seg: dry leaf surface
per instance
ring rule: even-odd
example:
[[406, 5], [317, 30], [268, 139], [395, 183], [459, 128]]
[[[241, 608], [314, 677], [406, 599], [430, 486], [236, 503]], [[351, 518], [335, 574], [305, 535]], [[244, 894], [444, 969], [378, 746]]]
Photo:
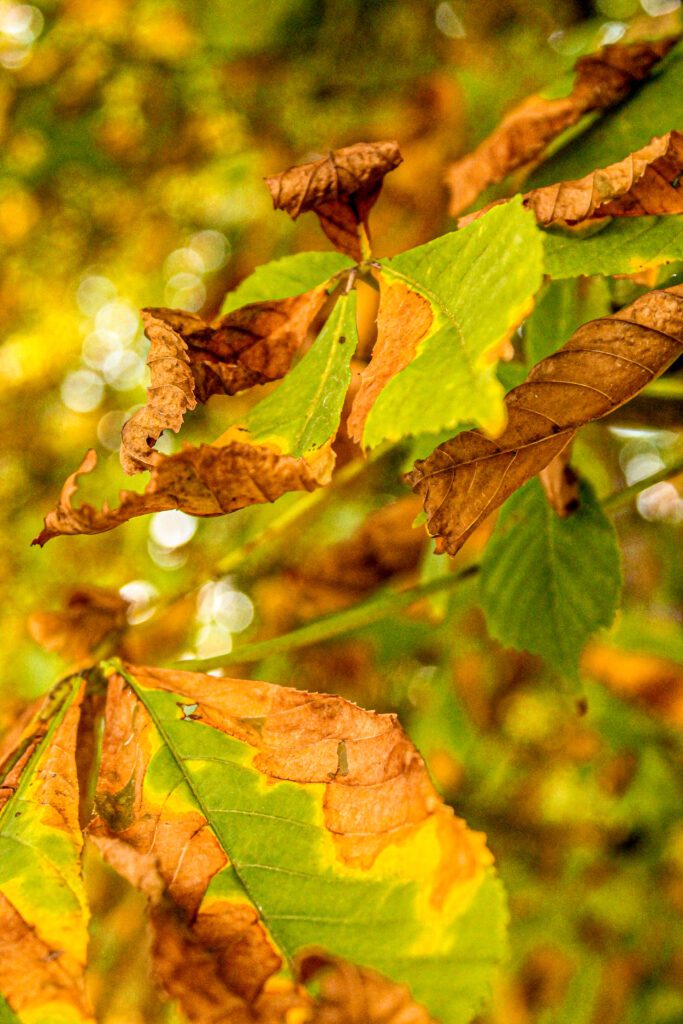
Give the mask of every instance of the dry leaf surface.
[[683, 344], [683, 285], [649, 293], [614, 315], [587, 323], [578, 329], [564, 347], [535, 366], [526, 381], [506, 396], [508, 427], [494, 440], [477, 431], [466, 431], [439, 446], [426, 460], [418, 461], [407, 479], [412, 487], [423, 496], [430, 534], [437, 537], [437, 551], [455, 554], [475, 528], [515, 490], [547, 466], [564, 449], [580, 426], [610, 413], [638, 393], [648, 383], [661, 373], [680, 355]]
[[34, 640], [46, 649], [57, 653], [69, 661], [78, 662], [92, 657], [106, 638], [119, 635], [128, 627], [126, 614], [128, 603], [118, 592], [104, 587], [85, 586], [70, 593], [65, 610], [54, 612], [36, 612], [29, 617], [29, 630]]
[[233, 311], [211, 325], [195, 315], [181, 310], [162, 308], [152, 308], [141, 311], [150, 346], [147, 363], [150, 368], [151, 380], [146, 404], [125, 424], [122, 432], [121, 461], [125, 471], [132, 474], [152, 467], [152, 453], [155, 444], [164, 429], [179, 430], [186, 412], [216, 394], [232, 395], [256, 385], [278, 380], [288, 372], [295, 353], [305, 340], [312, 324], [325, 302], [326, 290], [321, 286], [301, 295], [269, 302], [254, 303]]
[[313, 210], [317, 215], [323, 231], [336, 248], [358, 262], [363, 258], [360, 234], [361, 226], [368, 232], [368, 216], [380, 193], [384, 176], [403, 161], [396, 141], [374, 143], [360, 143], [333, 151], [318, 161], [296, 166], [267, 179], [274, 207], [285, 211], [294, 219], [304, 212]]
[[565, 518], [580, 507], [580, 482], [570, 463], [572, 446], [571, 441], [538, 475], [548, 501], [558, 516]]
[[[562, 182], [533, 190], [524, 196], [523, 205], [533, 211], [539, 224], [543, 226], [574, 224], [608, 216], [630, 216], [679, 214], [683, 212], [683, 187], [681, 181], [683, 170], [683, 134], [673, 131], [654, 139], [646, 146], [614, 164], [594, 171], [578, 180]], [[461, 227], [478, 218], [495, 204], [491, 204], [481, 210], [458, 220]]]
[[329, 448], [321, 449], [310, 460], [283, 455], [269, 447], [233, 441], [221, 446], [187, 446], [180, 452], [170, 456], [153, 453], [150, 480], [143, 493], [121, 491], [119, 507], [111, 508], [106, 504], [100, 509], [88, 504], [74, 507], [73, 498], [78, 488], [78, 477], [93, 470], [98, 462], [94, 450], [87, 452], [81, 465], [65, 482], [57, 506], [46, 515], [44, 528], [34, 542], [42, 546], [49, 540], [59, 535], [92, 534], [106, 532], [138, 516], [171, 509], [179, 509], [189, 514], [202, 517], [226, 514], [253, 504], [272, 502], [287, 492], [301, 490], [310, 491], [330, 481], [334, 457]]
[[316, 1005], [310, 1020], [312, 1024], [436, 1024], [425, 1009], [414, 1001], [407, 986], [396, 984], [374, 971], [354, 965], [338, 958], [331, 957], [323, 952], [317, 953], [311, 952], [300, 959], [298, 964], [300, 979], [305, 982], [319, 978], [319, 993]]
[[596, 110], [603, 110], [623, 100], [650, 72], [676, 42], [676, 36], [655, 41], [608, 45], [593, 54], [580, 58], [575, 65], [576, 75], [571, 93], [566, 97], [548, 99], [538, 96], [529, 97], [508, 113], [496, 130], [470, 154], [452, 165], [446, 176], [451, 197], [450, 212], [455, 217], [473, 202], [482, 191], [490, 185], [501, 181], [514, 170], [538, 158], [551, 140], [579, 121], [583, 115]]

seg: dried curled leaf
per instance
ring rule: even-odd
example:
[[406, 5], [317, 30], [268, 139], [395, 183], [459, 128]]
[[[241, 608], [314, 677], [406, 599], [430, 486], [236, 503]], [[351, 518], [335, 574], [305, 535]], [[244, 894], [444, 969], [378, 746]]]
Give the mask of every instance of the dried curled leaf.
[[46, 649], [57, 653], [66, 659], [76, 662], [90, 658], [105, 640], [118, 634], [127, 628], [127, 612], [128, 602], [116, 591], [98, 586], [86, 586], [70, 592], [65, 611], [33, 613], [29, 619], [29, 630], [34, 640]]
[[[109, 679], [99, 775], [90, 835], [113, 866], [148, 895], [153, 905], [160, 976], [192, 1022], [275, 1022], [283, 1008], [311, 1008], [310, 999], [295, 980], [297, 959], [316, 947], [362, 964], [347, 998], [356, 999], [359, 985], [398, 1010], [413, 1005], [406, 992], [376, 978], [375, 970], [403, 987], [446, 1024], [466, 1024], [479, 1005], [494, 961], [500, 956], [504, 913], [483, 835], [470, 831], [437, 796], [421, 759], [393, 716], [367, 712], [333, 695], [313, 694], [265, 683], [114, 664], [105, 669]], [[405, 1022], [427, 1021], [423, 1013]]]
[[[532, 190], [524, 196], [523, 205], [534, 212], [538, 223], [544, 226], [573, 224], [609, 216], [671, 215], [683, 213], [683, 188], [680, 181], [683, 171], [683, 134], [673, 131], [654, 139], [646, 146], [614, 164], [597, 170], [575, 181], [566, 181]], [[458, 220], [461, 227], [482, 215], [490, 206]]]
[[323, 952], [311, 952], [300, 958], [297, 967], [302, 981], [306, 982], [319, 978], [319, 994], [310, 1024], [435, 1024], [427, 1010], [414, 1001], [407, 986], [396, 984], [374, 971], [351, 964], [339, 958], [332, 957]]
[[335, 247], [358, 262], [363, 258], [360, 236], [361, 225], [368, 233], [368, 216], [380, 193], [384, 176], [398, 166], [402, 160], [397, 142], [391, 141], [374, 143], [360, 143], [330, 152], [327, 156], [315, 162], [295, 166], [280, 174], [267, 178], [267, 184], [272, 196], [274, 208], [284, 210], [294, 219], [304, 212], [313, 210], [317, 215], [323, 231]]
[[565, 97], [549, 99], [532, 95], [508, 113], [496, 130], [471, 153], [451, 166], [446, 179], [451, 194], [450, 212], [455, 217], [472, 203], [482, 191], [490, 185], [501, 181], [514, 170], [538, 158], [552, 140], [591, 111], [604, 110], [623, 100], [666, 54], [676, 42], [676, 36], [651, 42], [607, 45], [594, 54], [580, 58], [575, 65], [576, 75], [571, 93]]
[[65, 480], [57, 506], [46, 515], [44, 528], [33, 543], [41, 545], [59, 535], [92, 534], [106, 532], [138, 516], [176, 508], [199, 517], [219, 516], [255, 504], [274, 501], [289, 491], [305, 490], [310, 491], [329, 482], [334, 459], [329, 446], [319, 450], [309, 460], [279, 454], [275, 449], [234, 440], [222, 446], [186, 446], [181, 452], [168, 456], [155, 452], [152, 457], [150, 480], [143, 493], [120, 491], [120, 506], [111, 509], [106, 502], [100, 510], [87, 503], [75, 508], [71, 502], [78, 488], [78, 476], [93, 471], [98, 461], [93, 449], [87, 452], [80, 467]]
[[84, 983], [88, 930], [88, 914], [80, 867], [82, 840], [78, 817], [78, 787], [75, 750], [84, 682], [71, 677], [46, 697], [0, 768], [0, 1019], [19, 1022], [67, 1021], [79, 1024], [94, 1024]]
[[430, 534], [437, 537], [437, 551], [455, 554], [475, 528], [513, 492], [548, 465], [564, 449], [580, 426], [610, 413], [638, 393], [648, 383], [664, 371], [680, 354], [683, 343], [683, 286], [650, 292], [615, 314], [582, 325], [561, 349], [536, 365], [525, 382], [505, 396], [509, 424], [502, 434], [494, 440], [477, 431], [467, 431], [440, 445], [426, 460], [418, 461], [407, 478], [412, 487], [423, 496]]
[[289, 370], [294, 354], [304, 341], [313, 322], [325, 302], [326, 286], [322, 285], [304, 294], [275, 301], [254, 303], [232, 311], [211, 325], [195, 315], [184, 311], [164, 308], [150, 308], [142, 311], [145, 331], [151, 343], [147, 362], [151, 372], [151, 382], [146, 403], [124, 426], [122, 433], [121, 462], [125, 471], [132, 474], [152, 467], [152, 449], [164, 429], [180, 430], [185, 412], [216, 394], [232, 395], [242, 390], [279, 379]]

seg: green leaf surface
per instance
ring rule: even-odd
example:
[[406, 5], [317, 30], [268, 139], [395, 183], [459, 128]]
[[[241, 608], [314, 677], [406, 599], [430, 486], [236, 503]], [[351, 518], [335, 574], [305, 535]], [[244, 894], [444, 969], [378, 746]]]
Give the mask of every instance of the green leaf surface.
[[[168, 843], [176, 820], [206, 821], [229, 861], [211, 880], [197, 913], [211, 912], [227, 900], [254, 905], [272, 943], [290, 965], [299, 951], [312, 945], [408, 984], [415, 998], [444, 1024], [468, 1024], [487, 992], [492, 967], [502, 954], [506, 917], [503, 894], [480, 835], [469, 832], [435, 797], [420, 811], [426, 772], [416, 786], [414, 772], [425, 772], [393, 717], [374, 715], [333, 696], [309, 694], [267, 684], [142, 669], [124, 670], [112, 663], [151, 717], [139, 741], [150, 759], [135, 770], [144, 773], [141, 815], [164, 816], [159, 827]], [[135, 835], [128, 817], [116, 824], [123, 843]], [[103, 762], [105, 780], [111, 777], [111, 764]], [[392, 821], [394, 805], [403, 819]], [[110, 706], [127, 702], [110, 697]], [[122, 725], [113, 720], [112, 735]], [[114, 799], [100, 801], [113, 809]]]
[[588, 321], [611, 314], [610, 294], [606, 284], [603, 280], [587, 280], [579, 282], [570, 279], [549, 282], [538, 298], [532, 313], [524, 325], [524, 347], [528, 369], [564, 346], [577, 328]]
[[513, 495], [504, 506], [493, 535], [486, 548], [481, 570], [481, 599], [490, 634], [504, 646], [525, 650], [542, 656], [565, 677], [576, 682], [582, 648], [594, 631], [611, 624], [619, 603], [621, 582], [620, 559], [615, 531], [589, 486], [582, 484], [580, 509], [565, 519], [558, 517], [547, 501], [539, 481], [536, 477]]
[[636, 150], [643, 147], [654, 137], [683, 125], [683, 43], [679, 43], [670, 52], [640, 89], [627, 101], [614, 108], [592, 124], [581, 136], [575, 137], [535, 171], [524, 186], [527, 190], [562, 181], [578, 179], [598, 168], [602, 168], [621, 160]]
[[[0, 993], [6, 1005], [0, 1004], [0, 1020], [33, 1024], [84, 1024], [91, 1021], [83, 985], [88, 937], [88, 912], [81, 871], [82, 837], [78, 822], [78, 789], [76, 776], [75, 747], [84, 680], [74, 677], [63, 682], [47, 697], [10, 760], [0, 797], [11, 791], [0, 812]], [[22, 963], [22, 977], [17, 974], [16, 963]]]
[[221, 310], [222, 316], [248, 304], [270, 300], [275, 300], [293, 297], [320, 286], [342, 270], [352, 268], [355, 264], [347, 257], [337, 252], [306, 252], [289, 256], [259, 266], [254, 272], [241, 282], [237, 288], [227, 294]]
[[319, 448], [335, 434], [338, 427], [345, 396], [351, 380], [350, 363], [358, 342], [356, 319], [356, 297], [354, 291], [340, 297], [319, 335], [308, 352], [275, 390], [250, 411], [246, 425], [254, 443], [275, 443], [283, 452], [299, 457]]
[[394, 441], [404, 436], [439, 432], [468, 422], [495, 431], [504, 425], [503, 388], [496, 377], [495, 349], [521, 319], [542, 279], [542, 238], [532, 214], [522, 208], [520, 197], [509, 203], [495, 208], [462, 230], [445, 235], [425, 245], [381, 262], [381, 273], [389, 282], [399, 282], [428, 301], [434, 314], [431, 327], [417, 347], [416, 356], [386, 384], [369, 413], [362, 438], [365, 444], [372, 447], [386, 439]]
[[2, 995], [0, 993], [0, 1024], [21, 1024], [20, 1020], [14, 1013]]
[[601, 230], [587, 237], [547, 233], [544, 238], [545, 270], [554, 279], [573, 278], [582, 275], [602, 275], [628, 274], [683, 259], [683, 214], [678, 216], [615, 218]]

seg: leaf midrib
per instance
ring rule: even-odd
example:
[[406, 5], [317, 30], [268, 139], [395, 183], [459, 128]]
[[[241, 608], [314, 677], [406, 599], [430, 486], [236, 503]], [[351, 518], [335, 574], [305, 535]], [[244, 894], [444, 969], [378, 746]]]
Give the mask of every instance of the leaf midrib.
[[[292, 969], [293, 951], [289, 951], [286, 944], [272, 926], [262, 906], [253, 895], [230, 851], [212, 823], [211, 814], [185, 766], [186, 762], [182, 758], [153, 706], [144, 699], [144, 687], [140, 687], [137, 681], [125, 668], [121, 663], [116, 662], [115, 667], [134, 692], [149, 715], [172, 755], [178, 769], [191, 792], [208, 825], [212, 830], [236, 875], [247, 897], [257, 910], [260, 918], [290, 967]], [[221, 759], [222, 764], [228, 763]]]

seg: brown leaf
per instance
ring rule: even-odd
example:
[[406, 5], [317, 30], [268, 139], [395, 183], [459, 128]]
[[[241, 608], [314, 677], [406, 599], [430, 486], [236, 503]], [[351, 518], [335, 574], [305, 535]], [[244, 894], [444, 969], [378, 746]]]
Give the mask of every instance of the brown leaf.
[[572, 443], [570, 442], [538, 475], [549, 503], [559, 517], [565, 518], [577, 510], [580, 505], [580, 489], [579, 478], [570, 465]]
[[357, 966], [322, 952], [311, 952], [302, 956], [298, 962], [299, 976], [304, 983], [320, 977], [317, 1002], [311, 1018], [311, 1024], [435, 1024], [426, 1009], [414, 1001], [407, 986], [393, 982], [373, 970]]
[[142, 316], [145, 332], [150, 341], [150, 348], [147, 360], [151, 378], [146, 405], [134, 414], [124, 425], [121, 436], [120, 461], [125, 472], [133, 474], [149, 468], [151, 451], [164, 430], [170, 429], [177, 433], [182, 424], [186, 411], [194, 409], [197, 403], [193, 377], [185, 342], [181, 334], [162, 319], [155, 316], [148, 310], [142, 310]]
[[511, 110], [492, 134], [471, 153], [451, 166], [446, 177], [451, 196], [450, 211], [454, 217], [471, 204], [485, 188], [504, 179], [514, 170], [540, 157], [548, 143], [591, 111], [606, 109], [621, 101], [642, 81], [647, 77], [654, 66], [671, 48], [679, 37], [670, 37], [655, 41], [608, 45], [595, 53], [580, 58], [575, 65], [576, 75], [570, 96], [553, 99], [531, 96]]
[[29, 630], [34, 640], [46, 649], [57, 653], [68, 660], [76, 662], [90, 658], [106, 638], [119, 634], [127, 628], [126, 611], [129, 603], [116, 591], [96, 586], [85, 586], [72, 592], [68, 598], [66, 610], [58, 612], [36, 612], [29, 617]]
[[146, 404], [125, 424], [122, 432], [121, 463], [126, 472], [131, 474], [152, 468], [152, 449], [164, 429], [180, 430], [185, 412], [216, 394], [233, 395], [248, 388], [280, 379], [289, 370], [294, 354], [304, 341], [313, 322], [325, 302], [326, 292], [324, 285], [298, 296], [274, 301], [250, 304], [228, 314], [211, 325], [194, 314], [167, 308], [149, 308], [142, 311], [145, 331], [151, 343], [147, 363], [152, 374]]
[[397, 143], [392, 141], [374, 143], [360, 143], [330, 152], [327, 156], [315, 162], [292, 167], [286, 171], [266, 179], [273, 201], [274, 208], [285, 210], [294, 220], [303, 212], [312, 210], [317, 214], [323, 231], [336, 248], [358, 262], [363, 259], [360, 230], [362, 225], [369, 236], [368, 216], [380, 193], [384, 176], [403, 162]]
[[[544, 226], [575, 224], [608, 216], [662, 215], [683, 213], [683, 188], [680, 183], [683, 170], [683, 134], [673, 131], [663, 136], [654, 138], [649, 144], [616, 163], [595, 171], [575, 181], [567, 181], [536, 189], [526, 194], [523, 200], [524, 205], [533, 211], [539, 224]], [[459, 220], [460, 228], [483, 215], [495, 203]]]
[[362, 372], [360, 387], [355, 397], [348, 421], [348, 429], [351, 437], [360, 442], [367, 417], [379, 394], [390, 380], [410, 363], [415, 355], [418, 346], [430, 329], [433, 319], [433, 313], [429, 302], [400, 282], [389, 282], [380, 277], [380, 303], [377, 321], [377, 338], [370, 363]]
[[580, 426], [610, 413], [638, 393], [648, 383], [664, 371], [681, 352], [683, 341], [683, 286], [650, 292], [616, 314], [582, 325], [559, 351], [536, 364], [525, 382], [505, 396], [509, 425], [495, 441], [478, 431], [467, 431], [440, 445], [426, 460], [418, 461], [406, 480], [424, 499], [430, 533], [438, 538], [437, 551], [454, 554], [476, 527], [514, 491], [548, 465], [564, 449]]
[[98, 461], [93, 449], [87, 452], [80, 467], [65, 480], [57, 506], [46, 515], [44, 529], [32, 543], [42, 545], [59, 535], [92, 534], [105, 532], [138, 516], [176, 508], [192, 515], [206, 517], [226, 514], [253, 504], [272, 502], [289, 491], [305, 490], [310, 491], [329, 482], [334, 458], [328, 447], [321, 449], [309, 460], [280, 454], [273, 448], [232, 441], [222, 446], [187, 446], [180, 452], [169, 457], [157, 452], [153, 453], [150, 479], [143, 493], [120, 491], [120, 506], [111, 509], [106, 502], [100, 510], [87, 503], [75, 508], [71, 501], [78, 488], [78, 476], [93, 471]]

